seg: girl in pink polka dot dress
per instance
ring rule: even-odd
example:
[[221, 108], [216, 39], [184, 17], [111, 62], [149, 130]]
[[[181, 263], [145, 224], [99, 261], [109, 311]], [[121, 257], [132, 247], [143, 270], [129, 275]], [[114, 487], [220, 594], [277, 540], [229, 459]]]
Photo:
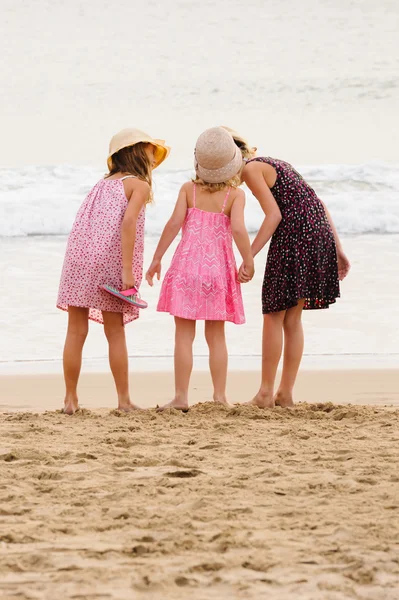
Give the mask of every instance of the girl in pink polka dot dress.
[[83, 346], [88, 332], [88, 319], [104, 324], [104, 330], [109, 346], [109, 360], [117, 391], [119, 410], [129, 411], [139, 408], [130, 402], [128, 378], [128, 361], [124, 325], [138, 318], [140, 309], [123, 301], [101, 288], [105, 284], [119, 290], [128, 290], [141, 284], [143, 263], [145, 207], [151, 198], [152, 169], [158, 166], [169, 155], [169, 149], [162, 140], [156, 140], [136, 129], [124, 129], [111, 139], [108, 161], [109, 173], [93, 187], [80, 207], [68, 240], [59, 289], [57, 307], [68, 312], [68, 327], [63, 356], [64, 377], [66, 388], [64, 412], [72, 415], [78, 408], [77, 386], [81, 367]]

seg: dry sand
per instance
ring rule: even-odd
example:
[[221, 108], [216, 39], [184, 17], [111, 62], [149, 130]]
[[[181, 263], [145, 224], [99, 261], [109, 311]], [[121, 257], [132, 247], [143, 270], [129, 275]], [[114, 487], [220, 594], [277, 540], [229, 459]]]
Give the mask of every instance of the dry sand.
[[[106, 409], [81, 411], [71, 418], [54, 411], [42, 413], [23, 410], [20, 402], [18, 411], [0, 413], [0, 598], [4, 600], [41, 599], [151, 600], [270, 599], [341, 600], [346, 599], [397, 600], [399, 596], [399, 408], [393, 407], [305, 403], [292, 410], [277, 409], [264, 411], [246, 407], [223, 408], [205, 402], [182, 414], [172, 410], [160, 415], [153, 410], [127, 415]], [[348, 389], [342, 400], [364, 399], [362, 387], [355, 396], [350, 381], [356, 386], [361, 375], [342, 373], [323, 383], [323, 374], [303, 373], [297, 396], [305, 395], [305, 383], [319, 383], [321, 387], [307, 390], [310, 400]], [[58, 390], [56, 379], [41, 378], [43, 396], [37, 397], [39, 381], [28, 377], [19, 381], [0, 377], [3, 408], [5, 391], [28, 389], [31, 393], [25, 404], [36, 403], [37, 411], [45, 405], [47, 387]], [[385, 392], [368, 397], [370, 401], [397, 404], [397, 373], [362, 374], [372, 393], [371, 379]], [[240, 380], [246, 395], [257, 384], [256, 375], [234, 374], [230, 384], [235, 394]], [[159, 388], [171, 375], [151, 375], [155, 401], [163, 397]], [[206, 378], [196, 374], [194, 395], [210, 391]], [[98, 387], [96, 399], [112, 406], [106, 386]], [[93, 402], [85, 387], [94, 375], [81, 381], [86, 404]]]

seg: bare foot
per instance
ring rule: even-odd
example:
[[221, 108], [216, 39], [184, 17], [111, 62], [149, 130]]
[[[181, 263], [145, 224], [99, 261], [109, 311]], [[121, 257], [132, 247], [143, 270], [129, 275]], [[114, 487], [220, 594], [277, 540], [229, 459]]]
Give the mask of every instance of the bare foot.
[[256, 406], [261, 409], [268, 408], [275, 408], [275, 403], [272, 394], [267, 392], [263, 392], [259, 391], [254, 398], [250, 401], [243, 404], [246, 406]]
[[294, 407], [294, 404], [293, 399], [291, 394], [285, 394], [281, 392], [277, 392], [274, 398], [275, 404], [277, 406], [279, 406], [283, 408], [290, 408]]
[[227, 406], [231, 406], [231, 405], [227, 400], [225, 395], [223, 395], [219, 396], [215, 394], [213, 397], [213, 401], [218, 404], [221, 404]]
[[189, 409], [188, 402], [183, 400], [174, 398], [172, 401], [160, 407], [158, 405], [156, 409], [158, 413], [159, 412], [162, 412], [167, 409], [172, 408], [183, 411], [184, 412], [188, 412]]
[[62, 411], [63, 413], [69, 415], [73, 415], [78, 409], [79, 411], [78, 401], [78, 397], [75, 395], [67, 395], [64, 400], [64, 407]]
[[120, 411], [127, 412], [131, 412], [139, 410], [143, 410], [142, 408], [128, 401], [129, 402], [119, 402], [118, 405], [118, 410]]

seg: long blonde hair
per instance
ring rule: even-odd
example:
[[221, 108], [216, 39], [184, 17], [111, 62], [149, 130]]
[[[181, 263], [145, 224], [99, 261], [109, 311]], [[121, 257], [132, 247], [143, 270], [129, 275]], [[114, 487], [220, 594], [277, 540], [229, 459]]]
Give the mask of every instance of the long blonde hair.
[[105, 177], [107, 178], [117, 173], [128, 173], [148, 183], [151, 189], [148, 201], [151, 202], [153, 198], [152, 187], [152, 167], [149, 159], [145, 151], [146, 144], [148, 143], [140, 142], [137, 144], [123, 148], [110, 157], [111, 167], [108, 174]]

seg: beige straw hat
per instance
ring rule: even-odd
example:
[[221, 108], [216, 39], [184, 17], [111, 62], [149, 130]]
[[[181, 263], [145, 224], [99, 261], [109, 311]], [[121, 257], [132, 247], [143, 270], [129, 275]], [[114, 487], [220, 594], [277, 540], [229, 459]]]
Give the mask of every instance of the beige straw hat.
[[205, 182], [210, 183], [222, 183], [231, 179], [238, 174], [242, 166], [243, 161], [240, 149], [236, 145], [231, 135], [226, 130], [221, 127], [214, 127], [203, 132], [198, 138], [195, 149], [195, 168], [197, 176]]
[[141, 130], [133, 128], [126, 128], [114, 135], [111, 140], [109, 146], [109, 154], [107, 160], [108, 167], [111, 169], [112, 165], [111, 157], [120, 150], [126, 147], [129, 147], [141, 142], [152, 144], [155, 148], [154, 156], [155, 162], [154, 168], [158, 167], [168, 156], [170, 152], [170, 147], [166, 146], [164, 140], [156, 139], [153, 138]]

